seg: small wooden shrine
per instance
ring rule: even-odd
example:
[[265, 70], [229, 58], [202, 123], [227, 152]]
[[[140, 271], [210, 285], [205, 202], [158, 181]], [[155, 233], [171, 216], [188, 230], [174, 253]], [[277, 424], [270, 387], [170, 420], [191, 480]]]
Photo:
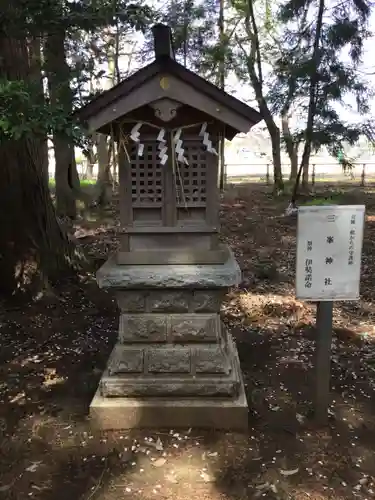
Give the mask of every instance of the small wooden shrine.
[[248, 132], [250, 127], [261, 120], [260, 114], [188, 70], [175, 61], [171, 47], [171, 35], [168, 26], [158, 25], [153, 28], [155, 40], [155, 61], [110, 90], [104, 93], [80, 111], [80, 117], [87, 122], [88, 128], [105, 134], [115, 134], [119, 144], [120, 210], [122, 230], [121, 249], [117, 257], [119, 264], [222, 263], [228, 258], [227, 250], [218, 243], [219, 220], [218, 163], [218, 142], [224, 138], [232, 139], [237, 132]]
[[247, 408], [235, 345], [220, 320], [220, 304], [226, 289], [240, 282], [240, 271], [230, 249], [219, 242], [219, 191], [218, 187], [219, 143], [249, 129], [263, 118], [258, 112], [219, 89], [176, 62], [173, 54], [171, 32], [167, 26], [157, 25], [153, 27], [155, 60], [113, 88], [101, 94], [78, 112], [79, 118], [89, 130], [113, 136], [118, 143], [119, 159], [121, 241], [120, 251], [109, 259], [97, 273], [98, 286], [112, 289], [116, 292], [120, 313], [119, 337], [91, 407], [91, 413], [106, 427], [153, 426], [157, 425], [245, 427], [247, 422]]

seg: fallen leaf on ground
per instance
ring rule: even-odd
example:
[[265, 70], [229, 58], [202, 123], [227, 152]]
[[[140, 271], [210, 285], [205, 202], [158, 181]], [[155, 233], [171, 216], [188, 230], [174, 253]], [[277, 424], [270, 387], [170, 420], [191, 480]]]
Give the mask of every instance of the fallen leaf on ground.
[[280, 473], [284, 476], [290, 476], [295, 474], [298, 473], [299, 469], [300, 468], [295, 468], [297, 469], [288, 470], [284, 470], [280, 469]]
[[162, 457], [159, 458], [153, 462], [152, 463], [153, 466], [155, 467], [159, 467], [163, 466], [166, 462], [166, 459]]
[[256, 486], [256, 489], [261, 490], [268, 489], [270, 485], [270, 483], [269, 482], [265, 482], [267, 483], [260, 484]]
[[167, 481], [172, 482], [170, 483], [178, 484], [178, 479], [172, 474], [167, 474], [165, 477]]
[[25, 469], [28, 472], [35, 472], [39, 466], [40, 466], [42, 462], [40, 461], [38, 462], [34, 462], [29, 466]]
[[303, 422], [304, 424], [305, 419], [306, 418], [302, 415], [298, 413], [297, 412], [296, 417], [297, 421], [302, 424]]
[[163, 451], [164, 447], [163, 449], [163, 444], [160, 438], [158, 438], [155, 445], [156, 450], [161, 451]]
[[218, 452], [209, 452], [207, 455], [210, 457], [214, 457], [218, 456]]
[[205, 472], [202, 472], [200, 475], [200, 476], [204, 481], [206, 483], [213, 482], [214, 480], [214, 478]]

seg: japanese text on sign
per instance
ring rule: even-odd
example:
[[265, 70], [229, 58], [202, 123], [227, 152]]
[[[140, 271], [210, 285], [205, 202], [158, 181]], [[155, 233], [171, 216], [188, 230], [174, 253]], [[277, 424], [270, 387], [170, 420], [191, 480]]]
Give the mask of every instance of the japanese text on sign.
[[355, 300], [359, 298], [360, 269], [365, 206], [311, 206], [301, 207], [298, 212], [297, 253], [296, 294], [298, 298], [309, 300]]

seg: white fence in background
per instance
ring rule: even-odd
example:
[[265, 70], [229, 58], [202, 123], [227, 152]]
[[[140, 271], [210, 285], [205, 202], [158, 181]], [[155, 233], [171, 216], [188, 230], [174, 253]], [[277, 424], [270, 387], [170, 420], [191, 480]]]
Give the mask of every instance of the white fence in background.
[[[357, 182], [375, 181], [375, 162], [367, 163], [358, 162], [351, 171], [345, 173], [340, 165], [336, 163], [317, 163], [311, 162], [309, 173], [310, 181], [335, 181], [359, 181]], [[252, 179], [272, 183], [273, 175], [272, 165], [264, 163], [260, 164], [236, 164], [232, 163], [227, 165], [227, 178], [236, 179], [240, 180], [241, 178]], [[284, 164], [282, 167], [283, 178], [288, 179], [290, 174], [290, 165]]]
[[[363, 163], [358, 162], [350, 173], [344, 173], [340, 165], [333, 163], [317, 163], [311, 162], [310, 167], [310, 180], [322, 181], [326, 180], [331, 181], [335, 180], [340, 181], [348, 181], [352, 180], [360, 182], [364, 180], [371, 181], [375, 181], [375, 162]], [[228, 163], [226, 166], [226, 173], [228, 178], [241, 180], [241, 178], [252, 179], [259, 181], [268, 182], [272, 183], [273, 174], [272, 165], [265, 163]], [[80, 178], [84, 179], [88, 177], [87, 166], [83, 163], [78, 163], [77, 168]], [[287, 163], [282, 166], [283, 177], [288, 180], [290, 173], [290, 167]], [[93, 177], [97, 178], [98, 169], [97, 165], [93, 165]], [[54, 164], [52, 163], [49, 170], [50, 177], [54, 177]]]

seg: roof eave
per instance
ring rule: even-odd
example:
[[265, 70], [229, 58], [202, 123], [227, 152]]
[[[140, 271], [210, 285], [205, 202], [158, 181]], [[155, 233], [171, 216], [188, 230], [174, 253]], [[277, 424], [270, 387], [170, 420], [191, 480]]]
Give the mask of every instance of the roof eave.
[[[193, 79], [192, 86], [195, 79], [200, 85], [199, 91], [213, 99], [249, 121], [249, 130], [263, 119], [262, 115], [254, 109], [200, 77], [175, 61], [168, 58], [162, 58], [151, 63], [138, 71], [125, 80], [94, 98], [94, 99], [83, 107], [73, 113], [73, 117], [78, 119], [82, 125], [86, 125], [90, 118], [94, 116], [104, 108], [112, 105], [120, 98], [131, 93], [136, 86], [145, 82], [159, 73], [167, 72], [183, 80], [186, 75], [189, 79]], [[237, 131], [242, 133], [242, 130]]]

